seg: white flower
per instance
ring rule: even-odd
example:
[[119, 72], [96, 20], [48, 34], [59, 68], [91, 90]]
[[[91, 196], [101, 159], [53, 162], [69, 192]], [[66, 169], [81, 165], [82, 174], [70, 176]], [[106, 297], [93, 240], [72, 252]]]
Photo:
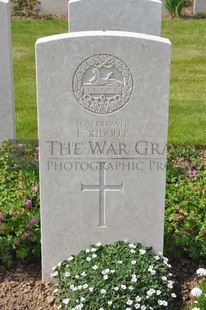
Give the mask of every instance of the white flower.
[[120, 289], [118, 287], [114, 287], [114, 290], [117, 291]]
[[87, 273], [83, 272], [82, 271], [81, 276], [85, 277], [87, 275], [85, 274]]
[[202, 295], [202, 290], [196, 287], [191, 290], [191, 294], [196, 297], [198, 297]]
[[192, 310], [200, 310], [200, 308], [194, 307], [196, 308], [192, 308]]
[[172, 298], [176, 298], [176, 294], [174, 293], [172, 293], [171, 296]]
[[91, 292], [95, 289], [93, 287], [89, 287], [89, 291]]
[[86, 261], [90, 262], [91, 261], [91, 257], [87, 257], [86, 260]]
[[162, 280], [165, 281], [167, 281], [167, 277], [166, 276], [162, 276]]
[[167, 286], [169, 288], [173, 288], [173, 281], [169, 280]]
[[115, 270], [114, 270], [109, 271], [113, 274], [114, 272], [115, 274]]
[[135, 309], [139, 309], [140, 308], [140, 304], [138, 303], [134, 305]]
[[103, 278], [105, 280], [109, 279], [108, 278], [108, 275], [104, 275]]
[[145, 304], [144, 306], [143, 304], [141, 307], [141, 310], [145, 310], [146, 308]]
[[157, 255], [153, 257], [157, 260], [161, 259], [160, 258], [160, 257], [161, 256]]
[[56, 277], [58, 275], [58, 271], [53, 272], [55, 273], [51, 273], [51, 277]]
[[146, 250], [142, 249], [139, 250], [140, 255], [144, 255], [146, 252]]
[[134, 274], [132, 274], [132, 277], [131, 282], [137, 282], [137, 276]]
[[57, 309], [61, 309], [62, 307], [61, 303], [60, 305], [57, 306]]
[[75, 275], [75, 278], [78, 279], [79, 279], [79, 275]]
[[68, 287], [73, 291], [76, 291], [77, 290], [77, 286], [76, 288], [73, 284]]
[[131, 262], [132, 265], [135, 265], [136, 263], [135, 259], [134, 261], [133, 259]]
[[164, 300], [158, 300], [158, 304], [163, 306], [167, 306], [168, 304], [168, 302]]
[[98, 256], [96, 254], [92, 254], [92, 258], [96, 258]]
[[81, 310], [83, 308], [83, 304], [78, 304], [80, 305], [76, 305], [75, 310]]
[[110, 270], [108, 268], [104, 270], [102, 272], [103, 276], [104, 275], [110, 272]]
[[133, 248], [133, 249], [137, 247], [132, 243], [131, 242], [128, 246], [131, 248]]
[[77, 287], [79, 291], [80, 290], [82, 289], [82, 285], [78, 285]]
[[86, 298], [82, 297], [80, 298], [81, 302], [84, 302], [86, 300], [84, 299]]
[[133, 303], [133, 301], [129, 299], [128, 299], [126, 303], [128, 305], [132, 305]]
[[103, 310], [105, 309], [101, 307], [99, 310]]
[[110, 300], [109, 302], [108, 300], [108, 305], [112, 305], [113, 302]]
[[133, 249], [131, 249], [130, 252], [134, 254], [135, 253], [137, 252]]
[[156, 293], [157, 296], [161, 294], [161, 291], [159, 290], [157, 290]]
[[57, 287], [56, 290], [55, 288], [53, 292], [55, 293], [59, 292], [58, 291]]
[[61, 267], [61, 263], [62, 264], [60, 261], [57, 265], [59, 267]]
[[67, 259], [70, 261], [71, 261], [75, 258], [72, 256], [71, 256]]
[[96, 245], [96, 246], [100, 247], [102, 245], [101, 242], [97, 242]]
[[126, 285], [121, 284], [121, 288], [125, 290], [126, 289]]
[[96, 252], [97, 251], [96, 248], [91, 248], [91, 252]]
[[51, 270], [55, 271], [57, 267], [55, 266], [51, 268], [53, 269]]
[[88, 284], [84, 284], [83, 286], [83, 290], [84, 289], [88, 288]]
[[140, 302], [141, 301], [141, 297], [140, 296], [136, 296], [135, 299], [136, 302]]
[[116, 263], [120, 264], [124, 263], [120, 260]]
[[85, 252], [88, 253], [90, 252], [90, 249], [86, 249]]
[[128, 287], [130, 291], [134, 290], [135, 289], [131, 286]]
[[93, 271], [94, 270], [98, 269], [98, 267], [99, 266], [95, 265], [93, 266], [92, 267]]
[[202, 268], [198, 268], [200, 269], [197, 269], [196, 274], [199, 276], [206, 276], [206, 269]]
[[155, 294], [155, 290], [151, 288], [151, 289], [148, 290], [147, 293], [148, 296], [153, 296], [151, 295]]
[[70, 277], [70, 273], [69, 272], [65, 272], [64, 276], [66, 277]]
[[105, 289], [101, 289], [100, 293], [101, 292], [103, 294], [107, 293], [106, 292], [106, 290]]
[[66, 298], [61, 301], [66, 305], [69, 303], [70, 299], [68, 298]]
[[149, 266], [148, 270], [153, 276], [156, 272], [153, 268], [153, 266]]

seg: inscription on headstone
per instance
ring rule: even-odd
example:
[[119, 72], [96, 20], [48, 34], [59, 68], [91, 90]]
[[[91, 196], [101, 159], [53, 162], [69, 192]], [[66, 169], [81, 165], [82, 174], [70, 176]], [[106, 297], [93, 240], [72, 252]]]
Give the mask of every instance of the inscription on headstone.
[[107, 114], [115, 112], [125, 106], [131, 95], [133, 87], [133, 83], [132, 76], [128, 67], [119, 59], [111, 55], [96, 55], [89, 58], [79, 65], [75, 73], [73, 81], [73, 90], [76, 98], [85, 109], [96, 114]]
[[36, 45], [40, 158], [41, 196], [42, 246], [43, 280], [49, 280], [52, 267], [65, 258], [97, 242], [107, 243], [127, 239], [131, 242], [139, 242], [153, 247], [155, 251], [162, 251], [163, 245], [165, 174], [168, 113], [170, 62], [170, 42], [166, 39], [145, 35], [122, 32], [99, 31], [66, 34], [39, 39]]
[[10, 13], [10, 5], [9, 0], [0, 0], [0, 143], [5, 140], [11, 139], [15, 139], [15, 122], [14, 107], [13, 74], [12, 60], [11, 45], [11, 36]]
[[161, 32], [162, 6], [162, 1], [158, 0], [109, 0], [69, 0], [69, 32], [79, 31], [104, 30], [123, 31], [136, 32], [160, 36]]
[[117, 191], [122, 192], [123, 190], [123, 183], [119, 185], [106, 185], [105, 182], [105, 178], [106, 174], [105, 169], [105, 164], [104, 162], [100, 162], [99, 165], [99, 184], [97, 185], [85, 185], [81, 183], [81, 191], [98, 191], [99, 193], [99, 227], [106, 227], [105, 216], [106, 218], [105, 211], [106, 213], [105, 206], [105, 192], [108, 191]]

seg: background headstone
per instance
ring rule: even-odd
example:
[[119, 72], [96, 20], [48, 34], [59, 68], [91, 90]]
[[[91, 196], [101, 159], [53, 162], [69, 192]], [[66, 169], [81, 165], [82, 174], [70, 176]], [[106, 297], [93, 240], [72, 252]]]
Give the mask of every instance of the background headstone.
[[36, 45], [39, 136], [40, 148], [41, 210], [42, 238], [42, 257], [43, 279], [49, 280], [52, 267], [62, 260], [97, 242], [107, 243], [127, 239], [131, 242], [140, 242], [157, 250], [162, 252], [163, 244], [165, 182], [165, 166], [166, 159], [165, 146], [167, 142], [168, 111], [170, 64], [170, 44], [169, 40], [152, 36], [123, 32], [97, 31], [65, 34], [39, 39]]
[[205, 12], [206, 14], [206, 0], [194, 0], [194, 14], [197, 14], [199, 12]]
[[0, 142], [6, 140], [15, 138], [15, 126], [14, 103], [13, 78], [12, 52], [11, 49], [11, 36], [10, 13], [10, 4], [8, 0], [0, 0]]
[[80, 31], [104, 30], [136, 32], [160, 36], [161, 32], [162, 6], [162, 2], [158, 0], [109, 0], [69, 0], [69, 32]]

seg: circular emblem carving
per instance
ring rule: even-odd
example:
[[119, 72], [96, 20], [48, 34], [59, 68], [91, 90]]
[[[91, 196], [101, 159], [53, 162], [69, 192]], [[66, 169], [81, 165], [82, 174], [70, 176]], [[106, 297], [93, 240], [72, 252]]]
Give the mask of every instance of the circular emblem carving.
[[73, 91], [76, 98], [82, 107], [90, 112], [98, 114], [109, 114], [118, 111], [126, 105], [131, 96], [133, 88], [133, 79], [130, 70], [124, 62], [118, 58], [107, 54], [98, 54], [88, 58], [81, 63], [76, 70], [73, 79]]

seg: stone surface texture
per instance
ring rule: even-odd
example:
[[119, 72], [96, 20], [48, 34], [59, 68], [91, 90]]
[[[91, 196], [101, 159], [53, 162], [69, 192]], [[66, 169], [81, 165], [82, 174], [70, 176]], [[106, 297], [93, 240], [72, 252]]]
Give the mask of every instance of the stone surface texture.
[[0, 0], [0, 142], [5, 141], [3, 140], [11, 139], [15, 138], [15, 127], [14, 104], [13, 78], [13, 70], [11, 48], [11, 36], [10, 13], [10, 4], [8, 0]]
[[104, 244], [126, 239], [131, 242], [141, 242], [148, 246], [153, 246], [156, 251], [162, 251], [163, 245], [165, 180], [165, 164], [166, 154], [162, 153], [167, 141], [170, 59], [170, 44], [169, 40], [153, 36], [122, 32], [96, 31], [65, 34], [39, 39], [36, 44], [38, 111], [40, 151], [41, 214], [42, 226], [42, 263], [44, 280], [49, 280], [52, 267], [62, 260], [99, 241]]
[[194, 14], [197, 14], [199, 12], [205, 12], [206, 14], [206, 1], [204, 0], [194, 0]]
[[128, 1], [120, 0], [69, 0], [69, 32], [80, 31], [103, 30], [136, 32], [147, 34], [160, 36], [161, 32], [162, 3], [160, 0], [126, 0]]

